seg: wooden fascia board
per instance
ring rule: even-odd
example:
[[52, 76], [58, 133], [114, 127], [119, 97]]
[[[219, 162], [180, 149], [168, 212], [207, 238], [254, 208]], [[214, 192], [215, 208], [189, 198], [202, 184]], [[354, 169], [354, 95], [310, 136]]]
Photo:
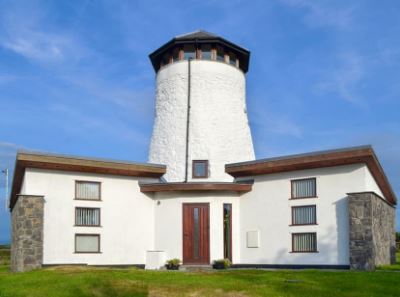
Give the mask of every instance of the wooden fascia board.
[[252, 176], [300, 170], [320, 168], [337, 166], [355, 164], [366, 164], [379, 187], [385, 196], [388, 202], [394, 205], [397, 203], [397, 199], [383, 170], [374, 152], [371, 148], [362, 148], [364, 149], [359, 149], [340, 152], [329, 153], [299, 157], [268, 161], [262, 162], [263, 161], [248, 164], [228, 165], [226, 167], [226, 172], [234, 177]]
[[252, 184], [246, 184], [232, 183], [228, 184], [220, 183], [167, 183], [163, 184], [157, 183], [159, 184], [140, 184], [140, 188], [141, 192], [160, 192], [183, 191], [224, 191], [243, 192], [247, 192], [252, 190]]
[[166, 173], [166, 166], [149, 166], [138, 164], [132, 164], [77, 158], [52, 156], [46, 155], [18, 153], [17, 157], [11, 191], [10, 206], [11, 211], [17, 200], [17, 196], [20, 192], [26, 167], [27, 168], [35, 168], [53, 170], [81, 172], [89, 173], [117, 175], [123, 176], [152, 177], [157, 178]]

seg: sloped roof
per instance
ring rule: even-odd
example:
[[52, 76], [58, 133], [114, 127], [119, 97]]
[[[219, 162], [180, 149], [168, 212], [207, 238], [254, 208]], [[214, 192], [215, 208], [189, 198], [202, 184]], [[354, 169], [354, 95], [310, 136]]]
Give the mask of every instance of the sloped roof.
[[161, 177], [166, 171], [166, 165], [111, 160], [109, 159], [92, 158], [46, 153], [42, 152], [18, 151], [16, 159], [14, 174], [11, 191], [10, 208], [12, 209], [17, 200], [17, 197], [21, 189], [24, 174], [26, 168], [37, 168], [53, 170], [80, 172], [84, 172], [125, 176], [152, 177]]
[[319, 151], [302, 154], [291, 155], [272, 158], [262, 159], [252, 161], [228, 164], [225, 165], [225, 171], [229, 174], [236, 177], [262, 175], [299, 170], [319, 168], [336, 166], [362, 163], [366, 164], [386, 199], [390, 203], [394, 205], [398, 202], [395, 194], [373, 149], [369, 144], [365, 146], [361, 146], [344, 148], [332, 150]]
[[191, 32], [176, 36], [175, 39], [178, 40], [197, 39], [205, 39], [214, 38], [218, 38], [220, 37], [212, 33], [202, 30], [196, 30], [198, 31]]

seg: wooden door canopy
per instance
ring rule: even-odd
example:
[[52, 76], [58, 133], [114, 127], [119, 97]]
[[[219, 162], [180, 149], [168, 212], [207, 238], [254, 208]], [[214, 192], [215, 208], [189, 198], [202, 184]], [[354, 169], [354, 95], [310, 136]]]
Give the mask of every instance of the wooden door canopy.
[[180, 183], [140, 183], [140, 188], [141, 192], [159, 192], [182, 191], [229, 191], [242, 193], [251, 191], [252, 187], [252, 183], [240, 183], [218, 182], [190, 182], [186, 183], [182, 182]]

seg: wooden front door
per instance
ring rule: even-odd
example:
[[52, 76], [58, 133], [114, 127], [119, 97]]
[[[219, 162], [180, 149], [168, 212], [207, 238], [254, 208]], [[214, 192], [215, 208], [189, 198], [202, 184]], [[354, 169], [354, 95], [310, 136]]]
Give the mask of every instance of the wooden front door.
[[183, 206], [183, 264], [209, 264], [209, 207], [209, 203], [184, 203]]

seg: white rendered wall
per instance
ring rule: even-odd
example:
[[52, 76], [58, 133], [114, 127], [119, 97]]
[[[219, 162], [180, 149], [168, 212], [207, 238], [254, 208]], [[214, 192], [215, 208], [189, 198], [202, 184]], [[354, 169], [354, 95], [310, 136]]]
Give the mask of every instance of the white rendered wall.
[[384, 197], [384, 195], [379, 187], [376, 182], [374, 178], [371, 173], [367, 167], [365, 167], [365, 175], [366, 191], [370, 191], [374, 192], [379, 195], [379, 196]]
[[[243, 195], [240, 199], [241, 249], [241, 262], [249, 264], [316, 264], [345, 265], [349, 264], [348, 218], [347, 193], [363, 191], [375, 191], [377, 187], [373, 180], [368, 179], [368, 184], [366, 182], [369, 172], [366, 166], [362, 164], [289, 172], [259, 176], [255, 177], [255, 181], [252, 191]], [[291, 253], [291, 233], [298, 232], [317, 232], [318, 253]], [[288, 200], [291, 196], [291, 179], [317, 177], [317, 192], [318, 198], [312, 198], [293, 200]], [[307, 226], [291, 226], [291, 206], [316, 205], [317, 213], [317, 225]], [[246, 231], [259, 230], [260, 238], [260, 248], [246, 248]]]
[[156, 202], [155, 211], [155, 249], [165, 251], [167, 259], [176, 258], [182, 259], [183, 255], [182, 222], [183, 217], [182, 208], [183, 203], [209, 203], [210, 237], [210, 263], [214, 260], [223, 258], [223, 203], [232, 203], [232, 254], [233, 262], [237, 263], [240, 262], [240, 218], [239, 201], [241, 198], [235, 193], [227, 193], [223, 194], [218, 192], [200, 193], [176, 192], [174, 193], [157, 193], [154, 198]]
[[[191, 180], [192, 172], [192, 160], [209, 160], [209, 177], [206, 181], [233, 181], [232, 177], [225, 173], [224, 164], [254, 159], [254, 152], [246, 109], [245, 86], [245, 75], [240, 69], [222, 62], [199, 60], [192, 60], [191, 65], [191, 101], [189, 147], [189, 180]], [[157, 75], [156, 106], [156, 113], [149, 155], [149, 162], [167, 165], [167, 172], [163, 177], [170, 182], [184, 181], [185, 175], [186, 128], [188, 93], [188, 61], [181, 61], [166, 66], [158, 71]]]
[[[138, 178], [106, 175], [51, 171], [36, 169], [27, 169], [24, 180], [23, 193], [31, 195], [44, 195], [45, 202], [44, 217], [44, 247], [43, 264], [49, 264], [84, 263], [97, 265], [144, 264], [147, 250], [152, 250], [154, 245], [154, 201], [140, 191], [138, 184]], [[74, 233], [95, 233], [101, 235], [101, 254], [74, 254]], [[74, 227], [74, 207], [101, 207], [101, 227]], [[102, 201], [87, 201], [75, 200], [75, 180], [101, 181], [101, 189]]]

